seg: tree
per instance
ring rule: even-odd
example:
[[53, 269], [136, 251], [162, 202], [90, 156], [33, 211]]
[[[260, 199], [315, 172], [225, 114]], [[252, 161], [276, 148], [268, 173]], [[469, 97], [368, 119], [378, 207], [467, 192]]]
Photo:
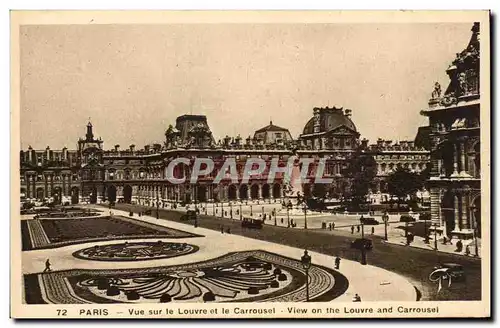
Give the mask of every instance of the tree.
[[377, 173], [377, 163], [371, 155], [365, 154], [358, 151], [351, 158], [345, 171], [345, 175], [351, 180], [350, 194], [353, 207], [358, 208], [360, 204], [364, 203]]
[[326, 197], [327, 193], [327, 189], [326, 184], [318, 183], [317, 182], [314, 186], [312, 193], [313, 196], [317, 198], [323, 199]]
[[[398, 197], [399, 200], [404, 199], [408, 196], [413, 196], [416, 192], [422, 188], [423, 182], [419, 174], [414, 173], [405, 168], [397, 168], [394, 172], [389, 175], [387, 181], [388, 190], [391, 195]], [[400, 203], [398, 200], [398, 210]]]

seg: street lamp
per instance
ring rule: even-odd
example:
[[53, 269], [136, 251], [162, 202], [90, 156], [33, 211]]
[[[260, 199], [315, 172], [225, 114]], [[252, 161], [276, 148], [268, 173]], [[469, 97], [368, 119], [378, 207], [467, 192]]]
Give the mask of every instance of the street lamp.
[[478, 209], [474, 206], [470, 206], [471, 213], [471, 217], [470, 219], [472, 222], [473, 237], [475, 246], [475, 257], [478, 257], [479, 255], [478, 251], [479, 253], [477, 238], [477, 223], [475, 214], [474, 212]]
[[240, 220], [242, 220], [242, 204], [241, 203], [239, 204], [240, 210]]
[[158, 190], [156, 190], [156, 218], [159, 219], [159, 199]]
[[304, 202], [303, 208], [304, 212], [305, 223], [304, 221], [304, 229], [306, 230], [308, 229], [307, 224], [307, 206]]
[[290, 209], [288, 204], [286, 205], [287, 211], [287, 227], [290, 228], [290, 222], [289, 209]]
[[232, 203], [230, 200], [229, 204], [230, 208], [230, 218], [233, 219], [233, 212], [232, 207]]
[[301, 263], [306, 273], [306, 301], [309, 302], [309, 271], [311, 264], [311, 256], [309, 255], [307, 249], [306, 251], [305, 249], [304, 254], [301, 258]]
[[253, 217], [253, 213], [252, 206], [250, 203], [250, 216]]
[[433, 224], [434, 228], [434, 250], [436, 251], [438, 250], [437, 241], [437, 228], [438, 224], [436, 223]]
[[387, 211], [386, 211], [382, 217], [384, 224], [385, 229], [384, 240], [387, 241], [388, 239], [388, 234], [387, 229], [389, 218]]
[[364, 219], [363, 214], [360, 219], [361, 229], [361, 238], [364, 239]]

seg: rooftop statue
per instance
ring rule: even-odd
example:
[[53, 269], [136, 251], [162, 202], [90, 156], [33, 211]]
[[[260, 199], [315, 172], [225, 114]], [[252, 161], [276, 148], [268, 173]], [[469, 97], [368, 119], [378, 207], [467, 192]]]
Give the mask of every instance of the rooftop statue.
[[434, 86], [434, 89], [432, 93], [432, 99], [439, 99], [441, 96], [441, 86], [437, 81]]

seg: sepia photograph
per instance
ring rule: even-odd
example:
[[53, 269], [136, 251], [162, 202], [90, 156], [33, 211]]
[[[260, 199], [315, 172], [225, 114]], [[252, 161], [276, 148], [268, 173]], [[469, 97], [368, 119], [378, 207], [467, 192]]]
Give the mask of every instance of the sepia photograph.
[[12, 60], [11, 233], [11, 316], [18, 318], [240, 318], [385, 318], [490, 317], [490, 15], [488, 11], [388, 12], [38, 12], [16, 11], [11, 13]]

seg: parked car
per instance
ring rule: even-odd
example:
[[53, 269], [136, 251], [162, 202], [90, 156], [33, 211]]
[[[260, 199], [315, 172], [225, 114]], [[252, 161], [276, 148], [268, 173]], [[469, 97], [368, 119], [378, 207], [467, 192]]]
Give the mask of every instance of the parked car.
[[360, 220], [362, 224], [367, 225], [378, 225], [379, 223], [375, 218], [369, 217], [364, 217]]
[[187, 214], [182, 215], [180, 218], [181, 221], [196, 220], [197, 219], [197, 215], [196, 211], [192, 210], [189, 210], [185, 213]]
[[263, 225], [263, 220], [261, 219], [257, 219], [248, 217], [244, 217], [242, 221], [241, 226], [245, 228], [262, 229]]
[[365, 250], [369, 250], [373, 249], [373, 245], [372, 240], [364, 238], [359, 238], [351, 242], [351, 248], [361, 250], [363, 247]]

